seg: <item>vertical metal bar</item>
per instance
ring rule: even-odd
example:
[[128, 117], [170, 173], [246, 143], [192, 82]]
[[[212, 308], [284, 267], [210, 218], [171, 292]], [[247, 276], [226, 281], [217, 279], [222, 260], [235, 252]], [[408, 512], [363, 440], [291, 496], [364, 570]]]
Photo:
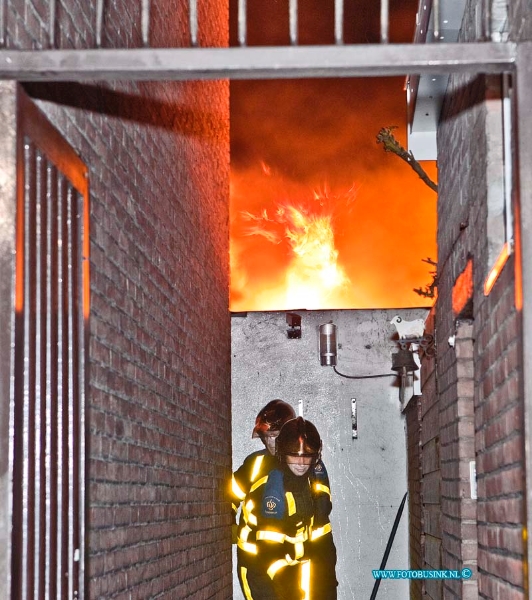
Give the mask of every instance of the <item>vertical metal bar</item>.
[[57, 343], [58, 349], [57, 360], [58, 364], [57, 401], [57, 540], [57, 598], [66, 598], [67, 589], [65, 585], [67, 564], [65, 553], [65, 538], [68, 534], [67, 528], [68, 498], [67, 494], [68, 478], [66, 471], [68, 463], [68, 449], [65, 443], [65, 411], [67, 388], [67, 373], [68, 363], [65, 356], [65, 317], [64, 312], [65, 296], [64, 292], [66, 275], [64, 265], [64, 241], [65, 184], [64, 177], [60, 176], [59, 180], [57, 218], [57, 244], [58, 248], [57, 257], [57, 266], [58, 286], [57, 290], [58, 302], [58, 320]]
[[141, 15], [141, 24], [142, 40], [143, 46], [148, 47], [149, 45], [150, 14], [150, 0], [142, 0]]
[[81, 486], [81, 477], [83, 473], [83, 429], [81, 428], [82, 414], [81, 382], [83, 378], [83, 365], [80, 360], [83, 335], [82, 255], [82, 246], [81, 231], [83, 223], [83, 198], [73, 188], [73, 199], [71, 211], [71, 225], [72, 297], [72, 395], [73, 399], [72, 420], [72, 446], [73, 470], [72, 493], [73, 517], [72, 540], [73, 546], [72, 567], [73, 597], [79, 599], [82, 594], [80, 575], [82, 562], [80, 554], [81, 546], [81, 499], [82, 495]]
[[[524, 432], [526, 483], [526, 531], [532, 531], [532, 374], [528, 366], [532, 364], [532, 171], [529, 167], [532, 163], [532, 120], [530, 116], [530, 98], [532, 94], [532, 42], [520, 42], [517, 48], [516, 75], [516, 95], [517, 113], [515, 121], [520, 126], [516, 136], [517, 142], [518, 192], [515, 196], [514, 214], [515, 222], [515, 258], [516, 306], [520, 313], [522, 326], [522, 365], [521, 376], [524, 413]], [[527, 571], [528, 589], [532, 589], [532, 571], [530, 564], [532, 553], [532, 534], [526, 537], [528, 567]]]
[[48, 375], [47, 384], [47, 493], [47, 555], [48, 559], [47, 578], [47, 593], [46, 600], [53, 600], [57, 598], [57, 575], [58, 563], [57, 559], [58, 549], [57, 543], [58, 537], [58, 399], [58, 270], [58, 218], [57, 214], [58, 198], [58, 177], [56, 167], [51, 167], [48, 172], [48, 187], [49, 191], [48, 204], [49, 210], [48, 225], [48, 243], [49, 247], [48, 268], [48, 295], [47, 318], [48, 336], [47, 371]]
[[298, 41], [298, 0], [289, 0], [289, 25], [290, 45], [297, 45]]
[[60, 459], [63, 471], [60, 492], [62, 496], [62, 511], [61, 564], [62, 598], [71, 598], [70, 590], [71, 524], [72, 507], [70, 501], [71, 468], [70, 449], [70, 415], [71, 391], [70, 380], [71, 374], [69, 324], [69, 292], [70, 282], [68, 225], [69, 215], [68, 209], [70, 197], [70, 187], [67, 179], [63, 177], [61, 193], [62, 210], [61, 221], [61, 274], [60, 281], [62, 301], [60, 309], [62, 313], [61, 346], [62, 356], [61, 360], [62, 374], [61, 433], [62, 455]]
[[380, 24], [381, 38], [381, 43], [389, 43], [389, 0], [381, 0]]
[[23, 598], [33, 598], [35, 590], [35, 530], [36, 526], [35, 505], [35, 486], [36, 418], [35, 412], [36, 398], [36, 290], [35, 274], [36, 270], [36, 182], [37, 159], [34, 146], [29, 143], [26, 152], [27, 179], [25, 189], [25, 208], [26, 212], [25, 251], [26, 264], [24, 284], [27, 292], [25, 296], [24, 315], [25, 342], [24, 347], [25, 364], [24, 369], [24, 423], [23, 427], [24, 445], [23, 505], [24, 573]]
[[44, 565], [43, 544], [45, 529], [45, 504], [44, 500], [45, 486], [45, 434], [46, 428], [45, 383], [46, 374], [45, 353], [46, 333], [45, 329], [46, 289], [46, 170], [46, 159], [38, 151], [36, 165], [36, 194], [34, 199], [36, 216], [35, 237], [35, 300], [35, 370], [36, 374], [35, 391], [35, 449], [34, 453], [35, 467], [35, 495], [34, 502], [35, 524], [35, 538], [34, 551], [35, 561], [34, 596], [35, 600], [40, 600], [43, 596]]
[[246, 46], [247, 42], [247, 7], [246, 0], [238, 0], [238, 41], [240, 46]]
[[439, 0], [432, 0], [432, 4], [433, 26], [433, 31], [434, 41], [439, 41], [440, 37], [440, 11]]
[[197, 4], [197, 0], [189, 0], [189, 14], [190, 30], [190, 34], [191, 46], [196, 47], [198, 44], [198, 21]]
[[75, 208], [76, 194], [70, 184], [67, 191], [67, 200], [65, 230], [67, 243], [65, 248], [66, 270], [68, 274], [66, 284], [67, 351], [68, 363], [68, 398], [67, 413], [68, 421], [66, 438], [68, 450], [66, 458], [68, 462], [68, 548], [68, 598], [74, 598], [74, 587], [76, 583], [73, 571], [75, 546], [74, 545], [76, 520], [75, 487], [77, 459], [75, 449], [75, 417], [77, 412], [76, 407], [77, 402], [74, 370], [75, 366], [75, 352], [77, 337], [74, 328], [75, 321], [74, 316], [76, 303], [75, 298], [74, 276], [75, 270], [75, 253], [73, 241], [73, 219], [75, 219]]
[[104, 0], [97, 0], [96, 5], [96, 22], [95, 27], [96, 45], [99, 49], [102, 45], [103, 16]]
[[343, 44], [343, 31], [344, 9], [344, 0], [335, 0], [335, 44]]
[[49, 44], [52, 49], [56, 47], [56, 39], [55, 35], [56, 27], [56, 0], [49, 0]]

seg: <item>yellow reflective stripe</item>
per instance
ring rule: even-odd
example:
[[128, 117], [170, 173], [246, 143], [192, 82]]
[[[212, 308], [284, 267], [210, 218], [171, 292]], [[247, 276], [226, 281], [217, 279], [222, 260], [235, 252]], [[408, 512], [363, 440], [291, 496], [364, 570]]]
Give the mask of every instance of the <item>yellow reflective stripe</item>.
[[304, 561], [301, 565], [301, 588], [304, 592], [303, 600], [310, 600], [310, 590], [311, 568], [310, 561]]
[[255, 491], [256, 489], [268, 481], [268, 476], [264, 476], [251, 486], [250, 491], [251, 492]]
[[258, 475], [264, 458], [264, 455], [259, 455], [261, 456], [256, 457], [253, 467], [250, 479], [250, 482], [254, 482]]
[[332, 531], [332, 527], [330, 523], [328, 523], [322, 527], [316, 529], [312, 531], [310, 540], [313, 541], [318, 538]]
[[251, 592], [247, 579], [247, 570], [245, 567], [241, 567], [241, 578], [243, 586], [244, 592], [244, 593], [246, 600], [253, 600], [251, 593]]
[[239, 500], [243, 500], [245, 498], [246, 494], [240, 487], [237, 482], [233, 474], [232, 479], [232, 485], [231, 483], [232, 491], [233, 495], [237, 497]]
[[257, 520], [256, 516], [252, 512], [255, 505], [250, 498], [242, 507], [242, 511], [245, 522], [255, 526], [257, 525]]
[[288, 515], [291, 516], [296, 513], [296, 506], [294, 497], [292, 493], [287, 491], [285, 495], [287, 500], [288, 506]]
[[295, 552], [295, 557], [296, 559], [300, 559], [304, 554], [304, 544], [300, 542], [296, 543], [294, 548]]
[[257, 546], [254, 544], [247, 542], [245, 542], [240, 539], [237, 542], [237, 546], [244, 551], [248, 553], [255, 554], [255, 555], [258, 553]]
[[246, 525], [241, 529], [237, 543], [238, 547], [242, 549], [243, 551], [254, 554], [257, 554], [257, 549], [256, 545], [248, 542], [248, 538], [251, 531], [250, 527]]
[[278, 571], [283, 568], [287, 566], [289, 564], [286, 559], [280, 559], [276, 561], [268, 568], [267, 573], [270, 578], [273, 579]]
[[320, 492], [322, 492], [328, 494], [329, 497], [331, 497], [331, 492], [329, 487], [325, 485], [318, 483], [316, 483], [315, 486], [315, 491]]
[[296, 533], [296, 536], [290, 537], [292, 536], [286, 536], [286, 541], [295, 544], [304, 542], [308, 540], [308, 530], [307, 526], [302, 528], [298, 529]]
[[268, 530], [259, 530], [256, 535], [256, 539], [259, 540], [272, 541], [280, 543], [284, 542], [286, 536], [279, 532]]
[[304, 534], [298, 535], [294, 537], [286, 536], [286, 541], [290, 543], [295, 544], [304, 542], [309, 539], [308, 538], [308, 534], [305, 532]]
[[242, 539], [243, 541], [247, 541], [249, 536], [250, 531], [251, 533], [251, 528], [247, 525], [246, 525], [240, 530], [239, 535], [239, 539]]

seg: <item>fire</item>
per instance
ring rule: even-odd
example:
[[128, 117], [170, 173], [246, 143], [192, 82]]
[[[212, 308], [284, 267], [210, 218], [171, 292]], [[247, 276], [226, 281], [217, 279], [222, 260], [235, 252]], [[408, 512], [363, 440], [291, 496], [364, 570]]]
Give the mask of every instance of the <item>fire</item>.
[[340, 309], [367, 309], [430, 306], [433, 300], [419, 296], [413, 291], [430, 283], [431, 275], [423, 256], [437, 257], [436, 238], [436, 195], [418, 178], [413, 178], [409, 170], [397, 171], [393, 162], [361, 176], [354, 187], [351, 173], [327, 186], [317, 183], [324, 178], [294, 180], [259, 162], [252, 166], [231, 170], [231, 245], [230, 250], [231, 272], [231, 295], [230, 308], [232, 312], [312, 309], [317, 310]]
[[240, 216], [244, 225], [242, 231], [243, 236], [260, 236], [270, 244], [283, 247], [287, 261], [280, 279], [257, 297], [257, 301], [263, 308], [265, 295], [268, 297], [268, 309], [278, 310], [291, 309], [319, 309], [325, 306], [345, 307], [350, 305], [351, 283], [344, 269], [339, 263], [339, 253], [335, 245], [335, 214], [342, 205], [351, 205], [354, 198], [353, 190], [341, 195], [336, 195], [326, 190], [313, 192], [308, 198], [292, 201], [287, 200], [276, 202], [270, 210], [265, 208], [256, 213], [240, 210]]

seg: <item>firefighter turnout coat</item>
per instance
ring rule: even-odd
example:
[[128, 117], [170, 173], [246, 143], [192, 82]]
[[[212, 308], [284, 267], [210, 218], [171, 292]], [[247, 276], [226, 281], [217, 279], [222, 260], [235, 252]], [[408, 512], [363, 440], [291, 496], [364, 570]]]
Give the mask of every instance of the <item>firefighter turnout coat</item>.
[[246, 600], [335, 600], [337, 583], [335, 575], [336, 555], [329, 515], [332, 507], [328, 476], [322, 462], [318, 461], [308, 474], [296, 476], [286, 466], [277, 462], [276, 467], [253, 481], [243, 501], [237, 541], [238, 575]]

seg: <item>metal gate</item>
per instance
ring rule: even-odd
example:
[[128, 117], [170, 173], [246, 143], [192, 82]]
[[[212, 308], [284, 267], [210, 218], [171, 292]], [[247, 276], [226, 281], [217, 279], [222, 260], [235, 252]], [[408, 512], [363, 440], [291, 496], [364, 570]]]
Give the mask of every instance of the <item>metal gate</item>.
[[86, 331], [89, 310], [88, 265], [88, 170], [71, 148], [24, 93], [20, 92], [18, 99], [17, 165], [17, 210], [15, 308], [14, 385], [12, 473], [13, 477], [12, 581], [11, 598], [16, 599], [75, 599], [84, 597], [85, 441]]

